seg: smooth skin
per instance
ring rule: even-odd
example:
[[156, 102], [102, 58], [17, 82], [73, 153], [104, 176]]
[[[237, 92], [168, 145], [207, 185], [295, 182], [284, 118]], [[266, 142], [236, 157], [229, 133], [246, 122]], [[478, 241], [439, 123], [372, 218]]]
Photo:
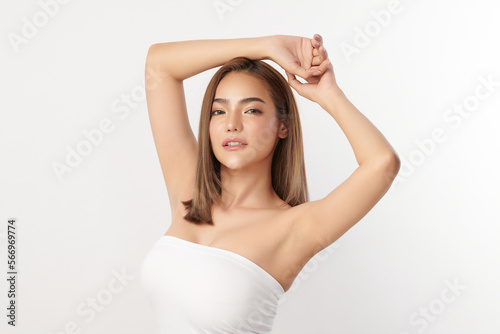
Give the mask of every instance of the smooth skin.
[[[275, 108], [271, 97], [265, 87], [260, 80], [248, 74], [231, 72], [222, 79], [217, 88], [213, 105], [213, 112], [209, 128], [211, 142], [214, 154], [221, 164], [222, 198], [224, 211], [234, 208], [256, 208], [277, 207], [283, 203], [272, 187], [271, 169], [273, 154], [279, 140], [287, 136], [286, 129], [281, 130], [282, 124], [278, 124]], [[242, 148], [231, 152], [222, 146], [223, 141], [229, 137], [236, 137], [248, 143]], [[256, 97], [264, 102], [254, 101], [243, 103], [238, 102], [249, 97]], [[219, 99], [228, 100], [224, 104]]]
[[[219, 40], [199, 40], [153, 44], [150, 48], [146, 60], [146, 91], [148, 110], [154, 139], [171, 205], [172, 221], [166, 233], [189, 241], [238, 253], [256, 263], [273, 276], [287, 291], [302, 268], [314, 255], [334, 242], [369, 212], [388, 190], [400, 167], [398, 155], [378, 129], [348, 100], [336, 82], [332, 64], [328, 58], [321, 36], [316, 35], [312, 38], [281, 35], [263, 37]], [[291, 87], [300, 95], [318, 104], [333, 117], [348, 139], [359, 165], [347, 179], [323, 198], [292, 207], [282, 201], [272, 189], [270, 174], [272, 154], [279, 138], [286, 138], [287, 132], [278, 122], [268, 93], [259, 81], [245, 73], [230, 73], [219, 83], [215, 98], [227, 99], [226, 103], [214, 103], [212, 111], [216, 111], [210, 122], [210, 137], [214, 153], [221, 163], [222, 194], [223, 205], [214, 207], [213, 216], [215, 226], [190, 224], [181, 218], [186, 214], [181, 200], [192, 199], [196, 164], [196, 140], [189, 123], [182, 81], [196, 74], [221, 65], [237, 56], [245, 56], [254, 59], [270, 59], [284, 69]], [[249, 145], [241, 150], [229, 152], [222, 148], [222, 140], [233, 135], [246, 140]], [[238, 103], [242, 98], [258, 97], [265, 102]], [[307, 83], [299, 82], [295, 76], [303, 78]]]

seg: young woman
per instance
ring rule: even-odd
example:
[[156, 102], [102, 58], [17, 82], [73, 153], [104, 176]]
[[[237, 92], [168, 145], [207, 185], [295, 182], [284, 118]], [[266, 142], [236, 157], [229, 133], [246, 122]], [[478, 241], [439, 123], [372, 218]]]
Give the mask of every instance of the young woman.
[[[146, 89], [148, 110], [154, 139], [169, 197], [172, 215], [171, 225], [145, 257], [141, 270], [141, 279], [162, 333], [267, 333], [271, 331], [279, 299], [290, 287], [302, 268], [314, 255], [334, 242], [370, 211], [388, 190], [400, 167], [398, 155], [377, 128], [353, 106], [336, 83], [333, 68], [319, 34], [311, 38], [275, 35], [255, 38], [186, 41], [154, 44], [149, 49], [146, 61]], [[358, 165], [350, 177], [322, 199], [309, 202], [305, 172], [300, 121], [295, 100], [290, 85], [300, 95], [320, 105], [338, 123], [353, 149]], [[197, 142], [189, 124], [182, 81], [196, 74], [221, 65], [208, 86], [203, 101]], [[276, 70], [261, 59], [271, 59], [285, 70], [288, 81]], [[301, 76], [307, 83], [300, 82], [295, 76]], [[324, 148], [328, 153], [328, 145], [318, 141]]]

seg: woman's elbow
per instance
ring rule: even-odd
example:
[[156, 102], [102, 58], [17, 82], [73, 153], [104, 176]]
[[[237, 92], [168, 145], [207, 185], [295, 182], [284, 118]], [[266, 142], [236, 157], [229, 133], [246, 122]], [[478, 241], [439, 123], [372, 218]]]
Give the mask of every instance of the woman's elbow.
[[382, 167], [384, 172], [387, 177], [393, 180], [397, 175], [401, 167], [401, 162], [397, 152], [394, 151], [389, 154], [383, 159]]

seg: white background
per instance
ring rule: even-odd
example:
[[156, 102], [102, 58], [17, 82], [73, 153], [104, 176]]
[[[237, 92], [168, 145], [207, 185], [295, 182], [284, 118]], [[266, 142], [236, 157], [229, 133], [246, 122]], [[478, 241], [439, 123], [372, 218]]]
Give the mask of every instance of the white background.
[[[14, 333], [154, 333], [154, 319], [139, 279], [140, 263], [151, 246], [170, 226], [170, 207], [150, 128], [144, 95], [144, 64], [148, 47], [154, 43], [182, 40], [235, 38], [279, 34], [312, 37], [314, 33], [322, 33], [339, 85], [354, 105], [376, 125], [397, 151], [403, 163], [399, 176], [388, 193], [361, 221], [306, 266], [280, 304], [273, 334], [325, 333], [362, 334], [465, 333], [499, 333], [500, 232], [498, 158], [499, 148], [500, 60], [500, 4], [494, 0], [308, 1], [211, 0], [181, 1], [70, 1], [66, 4], [45, 0], [1, 3], [0, 20], [3, 37], [0, 42], [0, 182], [0, 256], [4, 270], [0, 282], [1, 332]], [[357, 165], [350, 145], [334, 119], [315, 104], [297, 95], [304, 135], [306, 166], [311, 201], [322, 198], [349, 176]], [[17, 329], [7, 325], [7, 219], [17, 218]], [[202, 97], [214, 69], [188, 79], [185, 84], [190, 121], [197, 136]], [[70, 150], [86, 148], [88, 153], [70, 171], [58, 176], [53, 165], [65, 164]], [[107, 120], [112, 129], [91, 147], [83, 132], [96, 129]], [[452, 110], [467, 103], [470, 111], [462, 116]], [[114, 278], [121, 271], [127, 276], [120, 285]], [[496, 82], [488, 92], [481, 80]], [[91, 300], [98, 297], [98, 312], [90, 307]], [[389, 8], [398, 8], [388, 17], [380, 13]], [[345, 47], [356, 48], [356, 53], [346, 54]], [[109, 284], [121, 289], [111, 292]]]

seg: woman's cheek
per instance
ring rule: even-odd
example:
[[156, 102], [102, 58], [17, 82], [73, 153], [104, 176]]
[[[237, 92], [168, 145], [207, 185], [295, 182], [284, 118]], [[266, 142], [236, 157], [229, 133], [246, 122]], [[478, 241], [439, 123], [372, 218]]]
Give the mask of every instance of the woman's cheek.
[[270, 145], [274, 143], [277, 133], [275, 129], [274, 128], [272, 123], [267, 122], [261, 126], [257, 132], [257, 139], [260, 144], [261, 145], [265, 147]]

